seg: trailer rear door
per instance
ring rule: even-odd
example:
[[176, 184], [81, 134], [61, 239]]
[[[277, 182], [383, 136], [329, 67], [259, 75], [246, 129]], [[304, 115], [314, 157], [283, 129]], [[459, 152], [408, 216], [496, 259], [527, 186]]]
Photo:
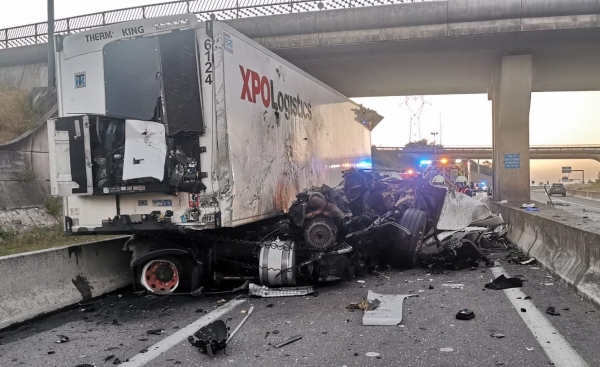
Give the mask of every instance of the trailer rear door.
[[49, 154], [51, 194], [55, 196], [90, 195], [93, 193], [92, 178], [92, 171], [88, 116], [71, 116], [48, 120]]

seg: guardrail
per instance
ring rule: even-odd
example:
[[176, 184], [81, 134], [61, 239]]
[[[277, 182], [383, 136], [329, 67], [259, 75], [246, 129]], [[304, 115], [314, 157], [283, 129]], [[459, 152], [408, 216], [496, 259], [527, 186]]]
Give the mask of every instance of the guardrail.
[[[435, 1], [433, 0], [290, 0], [286, 1], [278, 0], [183, 0], [108, 11], [55, 20], [55, 34], [59, 35], [82, 32], [97, 27], [122, 22], [162, 16], [194, 13], [200, 21], [215, 19], [221, 20], [313, 11], [382, 5], [411, 2]], [[0, 29], [0, 49], [48, 42], [48, 26], [47, 21], [10, 28]]]

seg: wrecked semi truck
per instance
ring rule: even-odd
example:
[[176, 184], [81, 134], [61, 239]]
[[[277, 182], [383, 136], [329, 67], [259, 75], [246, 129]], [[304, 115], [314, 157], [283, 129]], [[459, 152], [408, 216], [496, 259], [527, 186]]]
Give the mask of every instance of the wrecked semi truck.
[[[337, 185], [342, 179], [342, 169], [371, 166], [370, 130], [383, 118], [372, 111], [366, 110], [227, 25], [218, 21], [198, 22], [194, 14], [149, 19], [117, 24], [58, 38], [56, 48], [59, 117], [48, 121], [51, 194], [63, 197], [65, 231], [74, 234], [133, 234], [124, 249], [132, 252], [131, 267], [135, 282], [154, 293], [197, 292], [203, 288], [218, 286], [223, 280], [258, 278], [264, 285], [294, 285], [299, 266], [306, 258], [282, 224], [297, 193], [305, 188]], [[324, 227], [316, 225], [314, 239], [324, 235]]]

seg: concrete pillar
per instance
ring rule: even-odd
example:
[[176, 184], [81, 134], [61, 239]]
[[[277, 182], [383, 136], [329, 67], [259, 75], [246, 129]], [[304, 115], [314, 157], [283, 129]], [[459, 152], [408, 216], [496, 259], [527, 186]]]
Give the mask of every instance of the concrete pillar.
[[493, 113], [493, 195], [494, 200], [507, 200], [513, 202], [530, 202], [530, 168], [529, 145], [529, 119], [532, 84], [532, 55], [519, 55], [517, 56], [506, 56], [501, 59], [499, 74], [492, 78], [491, 94]]

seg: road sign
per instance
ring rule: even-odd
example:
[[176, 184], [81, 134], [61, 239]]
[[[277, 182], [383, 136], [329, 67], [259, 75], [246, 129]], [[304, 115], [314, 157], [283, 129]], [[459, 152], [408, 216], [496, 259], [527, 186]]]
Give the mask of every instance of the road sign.
[[571, 173], [572, 167], [570, 166], [566, 166], [562, 167], [562, 173]]
[[505, 154], [504, 157], [504, 161], [505, 169], [519, 169], [520, 167], [520, 155], [521, 154], [518, 153], [514, 154]]

